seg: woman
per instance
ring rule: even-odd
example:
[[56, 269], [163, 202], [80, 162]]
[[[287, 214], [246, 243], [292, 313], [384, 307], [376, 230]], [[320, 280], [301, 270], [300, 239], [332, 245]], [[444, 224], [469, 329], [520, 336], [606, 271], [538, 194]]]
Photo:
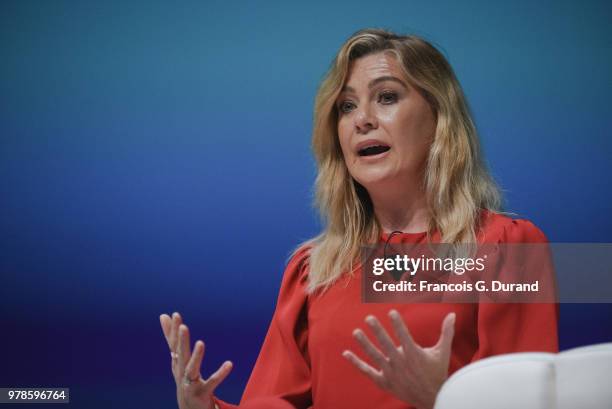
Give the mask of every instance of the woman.
[[[315, 105], [313, 147], [317, 162], [316, 201], [326, 225], [324, 232], [295, 249], [284, 274], [276, 309], [261, 351], [239, 407], [282, 408], [432, 408], [438, 391], [448, 375], [466, 364], [486, 356], [519, 351], [557, 351], [557, 310], [555, 304], [369, 304], [361, 303], [359, 247], [369, 243], [501, 243], [546, 242], [544, 234], [527, 220], [513, 220], [497, 212], [501, 197], [488, 174], [480, 152], [476, 131], [458, 81], [443, 55], [427, 42], [415, 36], [399, 36], [383, 30], [371, 29], [359, 31], [343, 44], [318, 92]], [[234, 408], [213, 395], [214, 389], [231, 371], [231, 362], [226, 362], [207, 381], [201, 378], [199, 370], [204, 351], [203, 341], [198, 341], [191, 353], [188, 329], [176, 312], [172, 318], [164, 314], [159, 318], [170, 348], [180, 408]], [[361, 328], [363, 321], [374, 336], [368, 336]]]

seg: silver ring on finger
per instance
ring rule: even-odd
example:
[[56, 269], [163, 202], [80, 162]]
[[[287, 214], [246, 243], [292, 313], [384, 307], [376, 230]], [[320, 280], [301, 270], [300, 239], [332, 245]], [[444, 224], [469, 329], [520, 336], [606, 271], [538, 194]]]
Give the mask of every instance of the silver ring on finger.
[[170, 352], [172, 360], [177, 360], [178, 358], [178, 353], [177, 353], [173, 351]]

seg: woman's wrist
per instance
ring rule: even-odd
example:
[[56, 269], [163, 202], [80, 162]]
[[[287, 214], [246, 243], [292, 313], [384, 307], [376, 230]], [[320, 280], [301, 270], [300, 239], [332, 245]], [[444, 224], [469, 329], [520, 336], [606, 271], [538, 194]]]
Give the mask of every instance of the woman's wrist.
[[419, 409], [433, 409], [434, 407], [437, 396], [438, 393], [441, 388], [441, 386], [431, 390], [427, 397], [425, 397], [424, 401], [421, 402], [421, 405], [418, 406]]

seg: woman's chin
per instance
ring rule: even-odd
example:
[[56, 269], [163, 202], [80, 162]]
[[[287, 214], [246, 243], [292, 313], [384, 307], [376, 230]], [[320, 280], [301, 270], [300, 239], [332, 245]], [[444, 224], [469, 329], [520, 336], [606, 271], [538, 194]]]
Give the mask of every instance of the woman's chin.
[[386, 172], [370, 172], [361, 175], [360, 174], [358, 178], [354, 178], [367, 190], [371, 188], [379, 188], [383, 185], [388, 183], [393, 180], [393, 177]]

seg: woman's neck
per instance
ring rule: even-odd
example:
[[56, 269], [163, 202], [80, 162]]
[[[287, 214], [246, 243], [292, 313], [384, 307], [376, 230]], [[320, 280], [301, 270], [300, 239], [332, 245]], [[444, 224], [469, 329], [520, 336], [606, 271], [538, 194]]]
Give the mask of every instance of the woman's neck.
[[383, 233], [389, 233], [395, 231], [399, 231], [407, 233], [414, 233], [427, 231], [429, 223], [429, 217], [427, 203], [424, 191], [421, 189], [400, 189], [396, 190], [389, 190], [382, 192], [371, 192], [370, 197], [373, 204], [375, 216], [381, 226]]

